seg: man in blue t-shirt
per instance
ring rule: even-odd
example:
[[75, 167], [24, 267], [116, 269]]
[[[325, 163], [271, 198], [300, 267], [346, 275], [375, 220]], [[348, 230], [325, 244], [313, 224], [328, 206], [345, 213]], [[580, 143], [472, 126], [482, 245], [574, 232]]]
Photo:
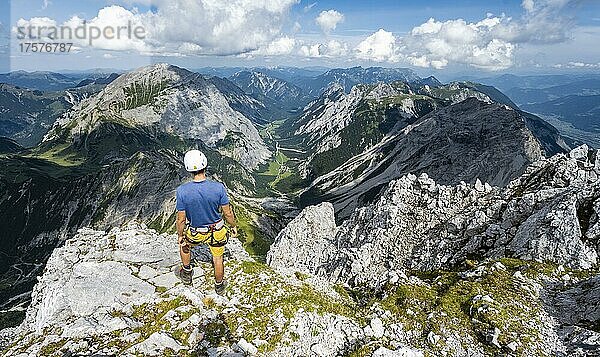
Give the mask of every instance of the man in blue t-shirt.
[[191, 284], [193, 271], [191, 267], [191, 247], [204, 243], [208, 245], [212, 254], [215, 277], [215, 290], [219, 295], [224, 292], [226, 285], [224, 278], [224, 268], [223, 259], [224, 247], [229, 237], [230, 233], [225, 225], [225, 220], [230, 228], [232, 237], [237, 236], [236, 220], [232, 210], [224, 184], [206, 179], [207, 159], [204, 154], [197, 150], [191, 150], [185, 154], [184, 162], [186, 170], [192, 174], [193, 180], [178, 187], [176, 194], [176, 202], [177, 218], [176, 222], [182, 265], [177, 274], [185, 284]]

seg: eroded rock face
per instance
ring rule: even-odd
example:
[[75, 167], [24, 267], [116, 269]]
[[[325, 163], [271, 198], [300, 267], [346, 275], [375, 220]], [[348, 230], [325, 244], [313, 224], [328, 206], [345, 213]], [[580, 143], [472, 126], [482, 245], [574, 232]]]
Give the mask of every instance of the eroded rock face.
[[[331, 258], [330, 253], [336, 251], [334, 238], [336, 230], [334, 211], [334, 207], [329, 203], [326, 202], [319, 205], [310, 207], [304, 210], [287, 226], [282, 230], [279, 237], [290, 237], [291, 239], [280, 239], [272, 245], [267, 256], [267, 260], [271, 266], [277, 269], [296, 271], [309, 271], [314, 267], [328, 264]], [[298, 255], [297, 252], [302, 250], [306, 247], [313, 247], [310, 255]]]
[[[472, 185], [462, 183], [455, 186], [438, 185], [424, 173], [420, 176], [408, 175], [391, 182], [375, 203], [357, 210], [338, 228], [334, 229], [330, 206], [324, 204], [309, 208], [289, 225], [292, 229], [284, 230], [278, 237], [274, 246], [279, 251], [295, 252], [294, 257], [271, 252], [269, 261], [272, 267], [289, 266], [336, 281], [358, 285], [378, 285], [385, 281], [389, 271], [405, 268], [426, 271], [455, 266], [470, 256], [498, 258], [511, 257], [528, 260], [549, 261], [579, 269], [593, 268], [598, 264], [600, 189], [597, 153], [583, 146], [566, 155], [559, 154], [549, 159], [543, 159], [530, 166], [524, 174], [505, 189], [494, 188], [479, 181]], [[311, 231], [313, 227], [329, 227], [313, 237], [328, 248], [331, 259], [324, 265], [321, 253], [315, 253], [314, 243], [302, 233]], [[323, 232], [330, 232], [331, 236], [324, 236]]]
[[571, 325], [586, 325], [592, 327], [600, 322], [600, 275], [581, 282], [568, 289], [557, 294], [553, 297], [560, 315], [561, 322]]

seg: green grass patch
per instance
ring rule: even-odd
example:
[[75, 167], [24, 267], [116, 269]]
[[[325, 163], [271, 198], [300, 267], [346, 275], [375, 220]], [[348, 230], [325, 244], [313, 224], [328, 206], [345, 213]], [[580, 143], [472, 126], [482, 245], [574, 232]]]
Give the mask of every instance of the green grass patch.
[[[502, 259], [502, 263], [506, 266], [506, 270], [490, 270], [492, 263], [486, 264], [487, 270], [480, 278], [462, 278], [459, 272], [439, 271], [417, 274], [427, 284], [405, 283], [388, 287], [383, 291], [366, 298], [370, 293], [351, 291], [355, 299], [362, 300], [365, 307], [377, 302], [393, 314], [395, 320], [402, 323], [408, 330], [418, 331], [417, 336], [426, 336], [431, 331], [441, 336], [449, 331], [462, 336], [467, 340], [472, 336], [476, 337], [487, 352], [492, 354], [499, 351], [484, 341], [485, 333], [496, 327], [500, 329], [499, 344], [504, 345], [516, 340], [524, 344], [519, 347], [519, 354], [527, 347], [535, 350], [537, 345], [531, 342], [538, 340], [538, 327], [542, 325], [540, 312], [543, 307], [538, 297], [531, 296], [531, 292], [522, 288], [523, 283], [514, 278], [515, 271], [521, 271], [525, 276], [538, 277], [543, 274], [547, 275], [551, 270], [547, 264], [522, 261], [514, 259], [508, 260]], [[433, 348], [425, 343], [425, 337], [411, 341], [415, 346], [423, 348]], [[474, 301], [475, 296], [491, 296], [492, 302], [482, 299]], [[434, 350], [441, 346], [433, 346]]]
[[[308, 284], [300, 282], [298, 286], [291, 285], [265, 264], [257, 262], [242, 262], [233, 267], [231, 282], [243, 282], [243, 286], [232, 286], [232, 291], [242, 290], [245, 294], [240, 294], [242, 307], [239, 312], [224, 315], [230, 331], [243, 331], [241, 336], [250, 342], [256, 338], [265, 340], [269, 343], [258, 348], [263, 353], [271, 350], [280, 343], [286, 343], [283, 339], [289, 339], [288, 342], [294, 342], [294, 335], [286, 333], [289, 320], [301, 309], [308, 312], [314, 312], [320, 314], [330, 313], [344, 316], [354, 319], [361, 319], [359, 312], [352, 300], [327, 296], [315, 290]], [[279, 315], [287, 321], [283, 327], [273, 324], [273, 319]], [[268, 276], [270, 280], [263, 280], [263, 276]]]
[[42, 159], [53, 163], [57, 165], [65, 167], [69, 167], [78, 166], [84, 163], [84, 159], [73, 152], [69, 152], [69, 146], [66, 144], [62, 144], [51, 147], [46, 150], [38, 150], [26, 156], [27, 157]]
[[239, 204], [235, 204], [234, 207], [238, 228], [238, 238], [242, 243], [246, 251], [254, 258], [260, 261], [264, 261], [266, 259], [266, 255], [270, 247], [271, 242], [258, 228], [254, 218], [267, 212], [256, 212], [252, 211], [252, 208]]

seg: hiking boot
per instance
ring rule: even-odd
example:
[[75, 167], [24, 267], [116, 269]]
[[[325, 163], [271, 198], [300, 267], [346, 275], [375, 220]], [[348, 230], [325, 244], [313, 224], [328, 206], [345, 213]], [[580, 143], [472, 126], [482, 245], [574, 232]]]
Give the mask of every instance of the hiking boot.
[[224, 280], [223, 281], [219, 283], [215, 283], [215, 292], [219, 295], [223, 295], [226, 287], [227, 287], [227, 282], [228, 281]]
[[192, 283], [193, 271], [191, 267], [190, 266], [189, 270], [184, 268], [185, 267], [181, 266], [178, 271], [178, 276], [181, 281], [186, 285], [191, 285]]

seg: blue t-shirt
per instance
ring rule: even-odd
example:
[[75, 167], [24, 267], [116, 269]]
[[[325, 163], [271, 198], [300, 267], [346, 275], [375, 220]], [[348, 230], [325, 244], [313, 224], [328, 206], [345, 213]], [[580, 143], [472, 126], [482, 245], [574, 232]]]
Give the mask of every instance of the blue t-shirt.
[[191, 226], [196, 228], [208, 226], [217, 222], [222, 219], [219, 209], [221, 206], [229, 204], [229, 199], [223, 184], [218, 182], [207, 180], [197, 182], [193, 181], [184, 184], [178, 187], [176, 193], [176, 207], [177, 211], [185, 211], [188, 220]]

